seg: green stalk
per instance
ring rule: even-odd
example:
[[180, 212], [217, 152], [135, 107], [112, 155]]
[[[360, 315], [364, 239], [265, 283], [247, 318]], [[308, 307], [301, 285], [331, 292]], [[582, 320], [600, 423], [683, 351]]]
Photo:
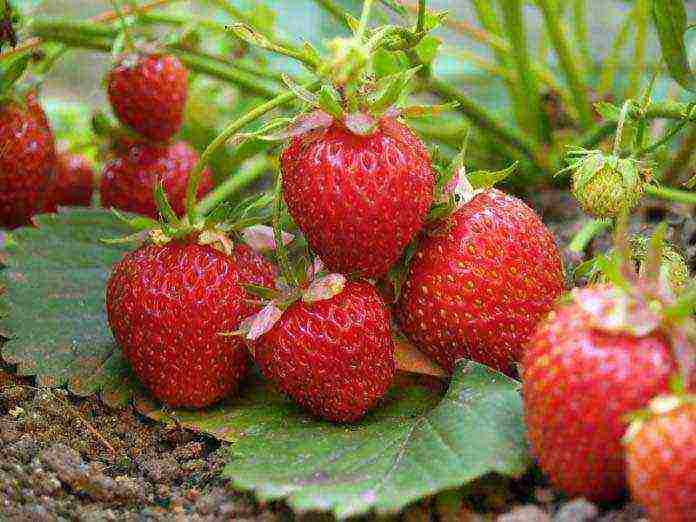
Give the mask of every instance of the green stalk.
[[527, 41], [523, 15], [523, 0], [507, 0], [504, 12], [504, 19], [505, 25], [512, 49], [512, 58], [517, 71], [517, 79], [520, 83], [521, 94], [526, 102], [520, 107], [523, 120], [520, 127], [531, 130], [539, 142], [548, 142], [550, 138], [549, 129], [540, 104], [540, 96], [536, 76], [530, 66]]
[[607, 229], [611, 226], [611, 220], [593, 219], [585, 223], [581, 229], [572, 239], [568, 247], [571, 252], [578, 253], [584, 252], [590, 242], [600, 233]]
[[624, 98], [632, 98], [636, 96], [641, 83], [641, 79], [644, 73], [647, 35], [649, 21], [650, 19], [650, 0], [636, 0], [635, 5], [635, 15], [633, 18], [636, 29], [634, 48], [634, 57], [632, 67], [629, 76]]
[[364, 0], [362, 12], [357, 31], [356, 32], [355, 37], [360, 43], [364, 40], [367, 27], [369, 20], [370, 14], [374, 0]]
[[689, 164], [691, 160], [696, 154], [696, 125], [691, 128], [691, 130], [684, 138], [675, 155], [674, 155], [670, 165], [665, 170], [664, 182], [667, 183], [671, 182], [675, 183], [679, 181], [681, 173]]
[[458, 105], [457, 109], [484, 131], [497, 140], [511, 146], [529, 158], [538, 169], [549, 174], [548, 167], [537, 150], [536, 144], [525, 135], [504, 125], [482, 108], [473, 102], [463, 93], [458, 90], [448, 82], [432, 77], [426, 83], [427, 88], [447, 101], [456, 101]]
[[250, 162], [247, 168], [241, 170], [235, 175], [229, 177], [201, 200], [196, 206], [196, 211], [197, 215], [205, 215], [216, 207], [220, 202], [225, 200], [236, 194], [244, 188], [255, 181], [271, 168], [271, 163], [266, 156], [260, 156]]
[[661, 138], [655, 142], [636, 151], [635, 155], [638, 157], [644, 156], [656, 150], [660, 147], [668, 143], [683, 129], [690, 123], [686, 120], [682, 120], [675, 124], [671, 129], [667, 130]]
[[461, 59], [474, 65], [478, 68], [490, 75], [496, 76], [504, 80], [506, 83], [514, 88], [516, 78], [514, 74], [506, 68], [490, 61], [467, 48], [463, 48], [444, 46], [442, 52]]
[[605, 97], [608, 93], [612, 92], [616, 73], [618, 67], [621, 62], [621, 54], [628, 40], [633, 24], [633, 18], [637, 10], [637, 3], [626, 16], [622, 22], [620, 27], [613, 41], [610, 52], [602, 64], [603, 69], [599, 81], [598, 94], [600, 98]]
[[416, 30], [416, 34], [421, 34], [425, 31], [426, 13], [427, 15], [426, 8], [426, 0], [419, 0], [418, 5], [417, 21]]
[[[505, 53], [497, 49], [493, 49], [493, 53], [498, 64], [501, 70], [505, 71], [507, 75], [503, 77], [508, 94], [513, 105], [516, 120], [520, 126], [524, 125], [526, 112], [524, 103], [515, 76], [509, 73], [511, 66], [509, 56]], [[503, 31], [491, 0], [472, 0], [477, 16], [478, 21], [484, 29], [490, 33], [502, 37]]]
[[646, 186], [646, 194], [656, 198], [674, 202], [692, 205], [696, 205], [696, 192], [691, 192], [665, 187], [659, 187], [651, 185]]
[[[210, 160], [217, 150], [225, 145], [231, 137], [244, 127], [272, 110], [289, 102], [297, 96], [290, 90], [258, 106], [228, 125], [208, 146], [202, 154], [198, 162], [190, 174], [187, 189], [187, 213], [190, 224], [194, 224], [199, 214], [196, 208], [196, 195], [201, 175]], [[303, 87], [308, 90], [313, 91], [319, 88], [321, 82], [315, 81]], [[214, 205], [226, 198], [226, 194], [220, 192], [217, 197], [222, 198], [217, 201], [207, 201], [207, 205]]]
[[[652, 102], [645, 112], [644, 118], [649, 120], [656, 119], [668, 119], [696, 123], [696, 110], [691, 109], [692, 112], [688, 112], [690, 108], [689, 104], [671, 101]], [[602, 141], [613, 133], [617, 126], [617, 121], [608, 121], [594, 127], [581, 136], [574, 145], [580, 147], [588, 149], [594, 148]], [[642, 116], [634, 108], [630, 115], [634, 118], [639, 118]]]
[[586, 86], [582, 82], [580, 74], [576, 66], [577, 60], [572, 54], [558, 14], [557, 4], [552, 0], [536, 0], [542, 11], [550, 38], [560, 62], [561, 67], [564, 73], [576, 107], [582, 126], [587, 129], [592, 123], [592, 109], [588, 98]]
[[[33, 22], [32, 27], [34, 34], [44, 40], [59, 42], [74, 47], [87, 48], [107, 52], [111, 50], [118, 31], [114, 28], [87, 21], [78, 21], [59, 18], [36, 17]], [[282, 92], [280, 89], [271, 87], [260, 78], [258, 74], [252, 74], [233, 65], [194, 51], [186, 50], [173, 45], [168, 47], [170, 51], [178, 56], [187, 67], [193, 71], [211, 76], [236, 85], [242, 88], [247, 92], [267, 98], [271, 98]]]
[[588, 31], [586, 17], [586, 0], [573, 0], [572, 9], [572, 15], [574, 35], [582, 57], [584, 62], [584, 69], [589, 72], [593, 63], [589, 45]]

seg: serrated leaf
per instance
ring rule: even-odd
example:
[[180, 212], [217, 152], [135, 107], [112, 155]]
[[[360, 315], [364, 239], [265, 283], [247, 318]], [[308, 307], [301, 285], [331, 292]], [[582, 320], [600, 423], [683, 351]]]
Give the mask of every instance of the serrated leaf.
[[696, 93], [696, 76], [690, 68], [686, 47], [685, 36], [687, 29], [687, 20], [686, 11], [682, 0], [653, 0], [652, 5], [653, 20], [657, 30], [663, 57], [673, 79], [686, 89]]
[[[396, 513], [412, 502], [441, 491], [458, 487], [491, 472], [514, 476], [523, 474], [530, 462], [525, 439], [519, 383], [482, 365], [461, 360], [455, 370], [452, 382], [444, 398], [431, 386], [412, 384], [394, 386], [380, 406], [361, 422], [353, 425], [336, 425], [311, 418], [256, 379], [246, 387], [242, 397], [205, 412], [175, 411], [176, 423], [234, 443], [224, 472], [235, 488], [252, 491], [263, 501], [285, 499], [295, 511], [330, 511], [340, 519], [374, 511], [380, 514]], [[157, 420], [166, 420], [169, 416], [147, 404], [141, 404], [141, 410]]]
[[19, 374], [35, 376], [39, 385], [55, 387], [67, 384], [72, 393], [83, 396], [101, 391], [108, 404], [122, 404], [130, 398], [137, 385], [113, 340], [107, 324], [104, 300], [104, 288], [111, 267], [131, 246], [102, 244], [100, 238], [124, 236], [132, 231], [108, 211], [84, 209], [36, 217], [37, 227], [25, 227], [12, 232], [13, 241], [3, 247], [2, 256], [5, 267], [0, 274], [0, 280], [5, 289], [2, 300], [7, 312], [0, 320], [0, 329], [10, 336], [1, 351], [4, 361], [18, 365]]

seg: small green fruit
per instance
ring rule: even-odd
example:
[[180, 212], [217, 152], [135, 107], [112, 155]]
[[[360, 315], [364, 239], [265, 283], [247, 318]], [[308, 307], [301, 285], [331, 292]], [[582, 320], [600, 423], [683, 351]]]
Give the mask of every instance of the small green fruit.
[[605, 155], [599, 151], [585, 151], [571, 166], [572, 174], [572, 193], [584, 211], [597, 218], [617, 218], [623, 213], [631, 210], [636, 207], [643, 195], [649, 171], [641, 167], [635, 160], [628, 158], [621, 158], [611, 155]]

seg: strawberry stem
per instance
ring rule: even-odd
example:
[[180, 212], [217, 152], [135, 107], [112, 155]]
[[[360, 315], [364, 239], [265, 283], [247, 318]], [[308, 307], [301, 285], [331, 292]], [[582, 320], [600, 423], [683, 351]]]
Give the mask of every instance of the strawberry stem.
[[246, 168], [240, 171], [235, 175], [230, 177], [218, 186], [198, 203], [196, 207], [196, 211], [198, 215], [205, 215], [225, 200], [236, 194], [245, 187], [257, 179], [271, 168], [272, 164], [266, 156], [262, 156], [255, 160]]
[[135, 43], [128, 26], [128, 23], [122, 11], [121, 6], [119, 0], [110, 0], [113, 9], [121, 23], [124, 39], [124, 51], [128, 52], [132, 52], [135, 48]]
[[[190, 224], [194, 224], [201, 214], [196, 207], [196, 196], [202, 173], [216, 151], [225, 145], [230, 138], [245, 126], [274, 109], [287, 103], [295, 98], [296, 94], [292, 91], [288, 91], [258, 106], [228, 125], [208, 146], [202, 154], [198, 162], [190, 174], [187, 189], [186, 209]], [[318, 80], [304, 86], [305, 89], [312, 91], [318, 89], [321, 85]], [[228, 195], [223, 192], [215, 192], [221, 201]], [[213, 201], [208, 201], [205, 205], [211, 205]]]
[[584, 252], [591, 240], [601, 232], [611, 227], [611, 220], [595, 219], [587, 222], [583, 225], [581, 229], [572, 239], [568, 247], [571, 252], [578, 253]]
[[651, 185], [647, 185], [645, 191], [648, 195], [656, 198], [674, 202], [692, 205], [696, 205], [696, 192], [684, 191], [677, 189], [666, 187], [659, 187]]
[[358, 28], [356, 32], [355, 37], [359, 42], [363, 42], [367, 28], [368, 23], [372, 6], [374, 0], [364, 0], [363, 7], [359, 24]]

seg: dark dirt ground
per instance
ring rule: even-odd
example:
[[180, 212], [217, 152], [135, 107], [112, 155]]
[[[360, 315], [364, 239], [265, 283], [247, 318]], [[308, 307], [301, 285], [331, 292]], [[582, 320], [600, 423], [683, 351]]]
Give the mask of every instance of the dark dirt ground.
[[[78, 399], [61, 390], [36, 389], [31, 380], [12, 375], [11, 368], [0, 365], [0, 521], [202, 521], [247, 520], [270, 522], [297, 519], [282, 503], [259, 505], [248, 495], [233, 491], [219, 476], [224, 448], [214, 439], [177, 428], [169, 428], [146, 419], [130, 407], [120, 411], [110, 410], [95, 398]], [[454, 503], [432, 498], [413, 506], [397, 518], [406, 522], [498, 520], [502, 522], [579, 522], [583, 521], [632, 522], [645, 519], [642, 510], [633, 504], [598, 507], [583, 500], [565, 501], [545, 486], [537, 471], [518, 481], [487, 477], [466, 488]], [[670, 223], [671, 240], [687, 255], [692, 273], [696, 268], [696, 219], [678, 206], [650, 202], [633, 225], [634, 230], [648, 229], [664, 218]], [[542, 214], [562, 245], [567, 245], [584, 220], [568, 196], [549, 190], [532, 198], [532, 203]], [[581, 262], [581, 256], [564, 251], [567, 270]], [[605, 249], [610, 243], [606, 235], [595, 240], [590, 248]], [[330, 520], [326, 515], [304, 515], [303, 519]]]

